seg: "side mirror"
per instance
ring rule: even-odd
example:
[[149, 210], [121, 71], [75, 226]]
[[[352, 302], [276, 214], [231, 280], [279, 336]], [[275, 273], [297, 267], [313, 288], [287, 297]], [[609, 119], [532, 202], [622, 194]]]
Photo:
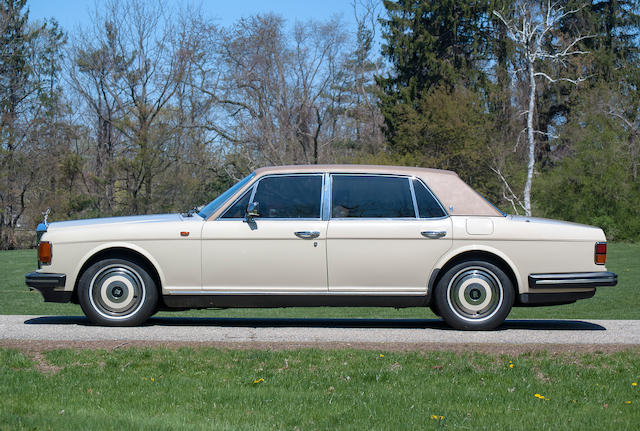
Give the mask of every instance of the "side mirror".
[[259, 209], [259, 203], [257, 202], [250, 202], [247, 207], [245, 215], [245, 221], [248, 222], [252, 222], [254, 217], [258, 217], [260, 216]]

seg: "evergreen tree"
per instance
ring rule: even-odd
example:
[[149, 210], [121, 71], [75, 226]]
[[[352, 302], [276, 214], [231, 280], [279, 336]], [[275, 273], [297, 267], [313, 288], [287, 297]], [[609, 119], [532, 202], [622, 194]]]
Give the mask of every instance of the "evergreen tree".
[[31, 66], [28, 61], [30, 54], [30, 45], [35, 33], [28, 28], [28, 10], [24, 8], [27, 0], [1, 0], [0, 5], [0, 124], [0, 180], [2, 187], [0, 194], [0, 248], [12, 248], [16, 246], [15, 229], [25, 209], [24, 195], [33, 175], [19, 169], [24, 163], [23, 142], [22, 135], [26, 130], [21, 116], [30, 100], [34, 89], [30, 82], [32, 77]]

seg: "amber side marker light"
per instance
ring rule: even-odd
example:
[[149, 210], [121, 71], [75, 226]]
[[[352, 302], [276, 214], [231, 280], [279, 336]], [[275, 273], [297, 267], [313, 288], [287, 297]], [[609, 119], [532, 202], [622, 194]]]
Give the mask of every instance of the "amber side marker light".
[[47, 241], [41, 241], [38, 246], [38, 259], [41, 264], [50, 264], [52, 259], [52, 250], [51, 243]]
[[599, 265], [604, 265], [606, 261], [607, 247], [607, 243], [605, 242], [598, 242], [595, 246], [595, 263]]

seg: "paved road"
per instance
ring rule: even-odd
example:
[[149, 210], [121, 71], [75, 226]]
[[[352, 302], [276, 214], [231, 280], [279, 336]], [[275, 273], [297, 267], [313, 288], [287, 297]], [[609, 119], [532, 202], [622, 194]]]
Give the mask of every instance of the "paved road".
[[450, 344], [479, 343], [513, 345], [535, 344], [610, 345], [640, 345], [640, 320], [509, 320], [494, 332], [465, 332], [451, 330], [439, 320], [419, 319], [273, 319], [157, 317], [150, 319], [145, 326], [130, 328], [112, 328], [91, 326], [84, 317], [59, 316], [31, 316], [1, 315], [0, 320], [0, 340], [51, 341], [112, 341], [207, 342], [231, 344], [236, 343], [296, 343], [300, 344], [319, 343], [383, 343], [424, 344], [443, 343]]

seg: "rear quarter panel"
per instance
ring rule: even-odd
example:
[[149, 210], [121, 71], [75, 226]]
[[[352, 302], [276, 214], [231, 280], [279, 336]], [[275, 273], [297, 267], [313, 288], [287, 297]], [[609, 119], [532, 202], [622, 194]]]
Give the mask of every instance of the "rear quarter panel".
[[[438, 267], [442, 267], [447, 261], [464, 252], [479, 250], [495, 254], [504, 260], [512, 268], [517, 280], [519, 293], [529, 293], [528, 280], [529, 274], [540, 273], [594, 272], [606, 271], [605, 266], [594, 264], [594, 248], [596, 242], [607, 241], [601, 229], [595, 227], [551, 220], [528, 218], [453, 216], [453, 243], [450, 252], [440, 260]], [[558, 289], [536, 289], [537, 293], [565, 291]], [[573, 288], [566, 291], [579, 291]]]

